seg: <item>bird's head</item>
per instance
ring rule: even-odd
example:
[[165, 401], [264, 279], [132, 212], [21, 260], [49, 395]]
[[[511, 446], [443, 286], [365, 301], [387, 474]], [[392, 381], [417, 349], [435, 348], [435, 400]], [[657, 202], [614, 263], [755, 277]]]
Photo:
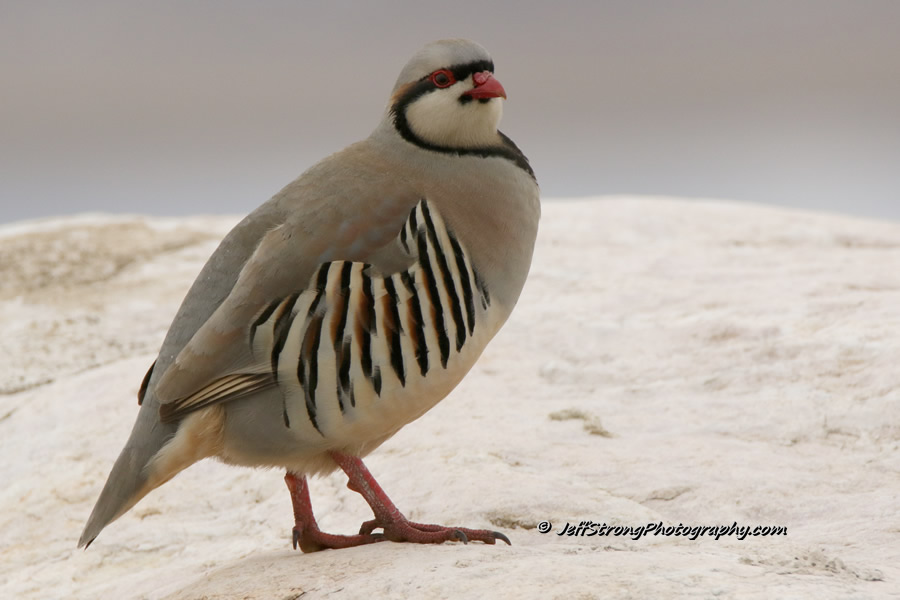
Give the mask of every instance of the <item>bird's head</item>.
[[423, 147], [446, 150], [484, 148], [503, 144], [497, 129], [502, 113], [502, 100], [506, 98], [506, 91], [493, 74], [493, 62], [485, 49], [476, 43], [461, 38], [432, 42], [416, 53], [403, 69], [393, 89], [389, 111], [395, 127], [404, 138]]

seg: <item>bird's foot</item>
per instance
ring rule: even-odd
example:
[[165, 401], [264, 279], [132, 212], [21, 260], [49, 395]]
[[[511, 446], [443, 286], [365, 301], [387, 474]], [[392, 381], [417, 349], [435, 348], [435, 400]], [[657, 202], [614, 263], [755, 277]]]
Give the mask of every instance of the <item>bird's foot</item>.
[[364, 522], [360, 528], [360, 536], [368, 536], [373, 535], [373, 531], [378, 528], [383, 529], [383, 539], [396, 542], [429, 543], [439, 544], [448, 541], [459, 541], [465, 544], [471, 541], [478, 541], [492, 545], [501, 540], [511, 546], [510, 540], [502, 533], [490, 530], [450, 527], [433, 524], [425, 524], [412, 522], [402, 516], [388, 523], [384, 524], [376, 519]]
[[466, 543], [473, 540], [493, 545], [499, 539], [510, 545], [509, 539], [501, 533], [489, 530], [461, 528], [411, 522], [397, 509], [359, 458], [355, 456], [331, 451], [331, 456], [348, 477], [348, 488], [362, 495], [373, 511], [375, 518], [362, 524], [359, 535], [371, 535], [376, 528], [383, 529], [383, 538], [391, 541], [421, 543], [442, 543], [448, 541], [459, 541]]
[[[285, 480], [291, 494], [295, 520], [292, 538], [294, 548], [299, 548], [304, 552], [312, 552], [329, 548], [334, 549], [345, 548], [383, 541], [405, 542], [424, 544], [439, 544], [449, 541], [467, 542], [476, 540], [493, 546], [498, 539], [510, 545], [510, 540], [502, 533], [490, 530], [449, 527], [433, 524], [425, 524], [409, 521], [390, 500], [371, 475], [358, 457], [332, 452], [332, 457], [348, 476], [348, 487], [362, 495], [375, 513], [375, 518], [363, 523], [358, 535], [338, 535], [321, 532], [313, 515], [306, 478], [287, 472]], [[375, 533], [375, 529], [381, 529], [383, 533]]]
[[284, 478], [290, 492], [294, 510], [295, 524], [292, 534], [293, 549], [300, 548], [304, 553], [308, 553], [330, 548], [332, 549], [345, 548], [372, 543], [384, 540], [383, 535], [370, 533], [355, 535], [339, 535], [326, 533], [320, 530], [313, 514], [309, 496], [308, 485], [305, 477], [292, 475], [289, 471]]
[[300, 548], [303, 553], [310, 553], [325, 549], [335, 549], [346, 548], [383, 541], [383, 537], [377, 534], [341, 535], [323, 532], [314, 524], [297, 523], [293, 529], [292, 541], [294, 549]]

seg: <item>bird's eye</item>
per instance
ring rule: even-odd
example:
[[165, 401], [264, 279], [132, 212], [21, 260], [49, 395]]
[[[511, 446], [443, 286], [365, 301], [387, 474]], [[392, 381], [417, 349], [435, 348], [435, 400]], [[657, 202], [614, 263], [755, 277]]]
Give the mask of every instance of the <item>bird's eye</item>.
[[443, 69], [433, 73], [430, 77], [430, 79], [435, 86], [439, 88], [445, 88], [451, 85], [456, 81], [452, 73], [449, 70]]

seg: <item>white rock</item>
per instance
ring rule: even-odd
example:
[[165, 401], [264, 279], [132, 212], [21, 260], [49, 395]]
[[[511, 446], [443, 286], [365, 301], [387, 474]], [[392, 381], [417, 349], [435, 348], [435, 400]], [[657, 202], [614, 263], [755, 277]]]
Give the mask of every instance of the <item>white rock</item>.
[[[65, 219], [0, 228], [0, 454], [0, 598], [302, 598], [517, 597], [523, 598], [886, 597], [900, 589], [900, 452], [900, 224], [727, 203], [608, 197], [595, 201], [546, 201], [532, 275], [514, 315], [468, 378], [451, 396], [372, 455], [368, 465], [398, 506], [415, 520], [501, 529], [514, 546], [384, 544], [306, 555], [290, 550], [291, 507], [281, 473], [204, 462], [189, 469], [104, 531], [88, 551], [75, 550], [77, 537], [135, 417], [137, 388], [187, 287], [234, 218], [150, 219], [126, 216]], [[557, 536], [565, 524], [587, 521], [634, 527], [651, 524], [786, 526], [787, 536], [752, 537]], [[371, 514], [336, 474], [312, 483], [313, 503], [323, 530], [350, 534]], [[553, 523], [550, 534], [537, 532], [542, 520]]]

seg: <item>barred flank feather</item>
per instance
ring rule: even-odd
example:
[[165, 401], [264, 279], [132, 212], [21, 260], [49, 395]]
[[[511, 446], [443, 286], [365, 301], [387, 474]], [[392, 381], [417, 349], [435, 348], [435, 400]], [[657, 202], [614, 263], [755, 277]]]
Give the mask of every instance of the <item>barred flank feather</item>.
[[[476, 292], [484, 309], [490, 306], [490, 295], [462, 245], [444, 223], [438, 212], [423, 199], [414, 207], [397, 239], [417, 259], [409, 269], [389, 275], [375, 275], [368, 264], [346, 261], [324, 262], [311, 279], [305, 291], [269, 304], [250, 327], [248, 341], [252, 346], [259, 330], [267, 332], [269, 373], [231, 374], [213, 382], [188, 397], [162, 406], [161, 417], [165, 422], [177, 420], [193, 410], [242, 397], [280, 382], [288, 373], [304, 392], [308, 422], [320, 433], [321, 402], [335, 401], [341, 415], [356, 404], [356, 390], [367, 385], [380, 398], [386, 377], [393, 378], [400, 387], [405, 387], [411, 371], [424, 377], [438, 364], [430, 362], [430, 356], [438, 356], [441, 369], [446, 369], [453, 353], [459, 353], [476, 330]], [[288, 344], [299, 346], [299, 353], [283, 353]], [[335, 376], [331, 384], [322, 380], [326, 372]], [[284, 407], [285, 426], [292, 426]], [[326, 371], [323, 359], [331, 362]]]

